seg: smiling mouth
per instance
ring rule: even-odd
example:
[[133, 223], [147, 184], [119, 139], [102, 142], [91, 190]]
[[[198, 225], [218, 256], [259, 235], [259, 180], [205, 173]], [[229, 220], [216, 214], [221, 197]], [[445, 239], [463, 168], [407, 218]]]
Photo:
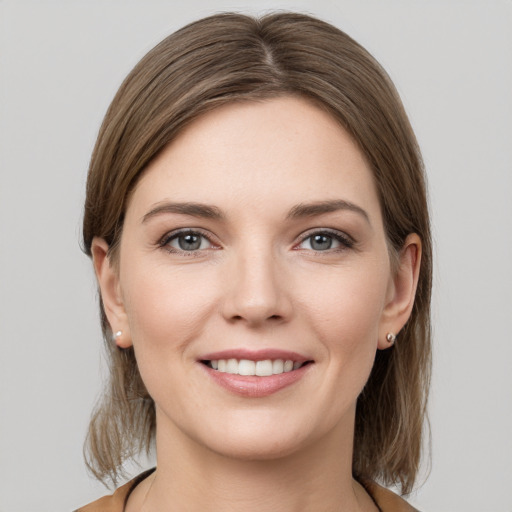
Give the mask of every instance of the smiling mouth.
[[244, 376], [257, 376], [264, 377], [291, 372], [312, 363], [314, 361], [295, 361], [287, 359], [269, 359], [256, 361], [247, 359], [237, 359], [232, 358], [228, 359], [208, 360], [203, 360], [200, 362], [210, 368], [219, 372]]

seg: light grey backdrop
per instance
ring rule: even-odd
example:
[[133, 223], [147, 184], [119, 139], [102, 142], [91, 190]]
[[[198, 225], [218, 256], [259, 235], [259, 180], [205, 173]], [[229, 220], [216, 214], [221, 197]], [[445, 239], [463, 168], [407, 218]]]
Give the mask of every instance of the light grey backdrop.
[[510, 488], [512, 481], [512, 219], [512, 1], [323, 0], [309, 1], [143, 1], [40, 1], [0, 0], [0, 499], [0, 512], [43, 512], [68, 511], [105, 493], [85, 472], [81, 451], [89, 413], [100, 388], [100, 338], [95, 287], [89, 262], [79, 249], [81, 212], [88, 161], [101, 119], [121, 80], [142, 55], [167, 34], [194, 19], [223, 9], [256, 12], [278, 8], [309, 12], [336, 24], [368, 48], [387, 69], [400, 90], [423, 150], [429, 176], [436, 254], [434, 306], [435, 366], [431, 405], [433, 453], [430, 478], [410, 500], [425, 512], [512, 511]]

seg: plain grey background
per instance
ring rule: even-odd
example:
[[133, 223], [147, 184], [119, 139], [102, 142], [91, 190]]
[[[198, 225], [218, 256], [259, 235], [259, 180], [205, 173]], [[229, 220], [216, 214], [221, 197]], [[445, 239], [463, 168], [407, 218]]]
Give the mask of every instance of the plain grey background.
[[48, 512], [71, 510], [106, 493], [106, 489], [87, 476], [82, 459], [82, 445], [91, 408], [101, 388], [101, 339], [98, 322], [96, 293], [91, 264], [79, 249], [81, 213], [88, 161], [102, 117], [120, 82], [142, 55], [165, 36], [190, 21], [217, 11], [234, 10], [256, 13], [278, 8], [312, 13], [340, 27], [365, 46], [385, 66], [398, 87], [422, 147], [429, 178], [436, 262], [434, 300], [434, 373], [430, 409], [432, 429], [432, 461], [430, 477], [410, 499], [422, 512], [512, 511], [510, 488], [512, 481], [512, 332], [512, 2], [503, 0], [457, 1], [365, 0], [265, 1], [103, 1], [40, 1], [0, 0], [0, 512]]

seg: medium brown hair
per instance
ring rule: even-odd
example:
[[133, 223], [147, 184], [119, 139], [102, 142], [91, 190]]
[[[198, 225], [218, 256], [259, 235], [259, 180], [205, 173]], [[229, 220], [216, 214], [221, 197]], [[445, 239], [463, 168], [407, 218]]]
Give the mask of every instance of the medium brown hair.
[[[431, 349], [430, 345], [431, 241], [423, 164], [415, 137], [397, 92], [387, 74], [370, 54], [346, 34], [327, 23], [306, 15], [277, 12], [257, 18], [235, 13], [215, 15], [190, 24], [166, 38], [146, 55], [127, 76], [111, 104], [101, 127], [89, 168], [83, 228], [84, 251], [90, 256], [93, 237], [102, 237], [109, 245], [109, 257], [115, 260], [122, 231], [125, 210], [130, 193], [150, 162], [184, 127], [203, 114], [229, 102], [258, 100], [287, 95], [298, 95], [308, 99], [328, 112], [351, 134], [370, 164], [378, 191], [390, 253], [396, 256], [409, 233], [417, 233], [422, 241], [422, 256], [418, 287], [412, 314], [392, 349], [377, 352], [373, 370], [357, 404], [353, 472], [356, 478], [377, 480], [385, 484], [399, 484], [404, 494], [411, 491], [418, 471], [430, 376]], [[100, 303], [102, 326], [109, 359], [110, 376], [109, 383], [93, 414], [85, 447], [87, 466], [101, 480], [116, 480], [122, 473], [123, 463], [151, 446], [155, 431], [155, 408], [138, 371], [133, 349], [119, 350], [112, 341], [111, 329]]]

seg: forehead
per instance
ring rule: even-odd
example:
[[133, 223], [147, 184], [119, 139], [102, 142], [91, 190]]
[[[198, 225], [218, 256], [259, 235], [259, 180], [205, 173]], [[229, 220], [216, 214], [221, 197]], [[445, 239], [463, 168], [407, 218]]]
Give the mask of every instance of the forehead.
[[295, 97], [280, 97], [268, 100], [232, 103], [215, 109], [194, 121], [173, 140], [146, 169], [132, 196], [133, 206], [138, 208], [164, 200], [191, 201], [219, 204], [220, 208], [230, 206], [241, 209], [257, 207], [261, 209], [283, 207], [302, 202], [341, 199], [357, 202], [365, 209], [380, 209], [372, 173], [361, 151], [351, 137], [333, 117], [309, 101]]

